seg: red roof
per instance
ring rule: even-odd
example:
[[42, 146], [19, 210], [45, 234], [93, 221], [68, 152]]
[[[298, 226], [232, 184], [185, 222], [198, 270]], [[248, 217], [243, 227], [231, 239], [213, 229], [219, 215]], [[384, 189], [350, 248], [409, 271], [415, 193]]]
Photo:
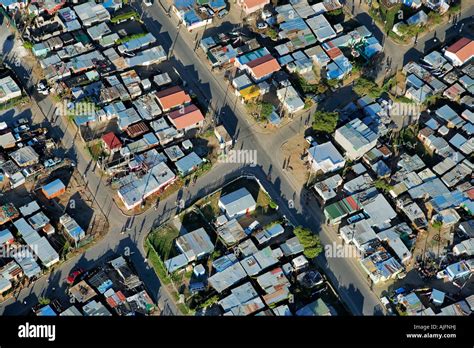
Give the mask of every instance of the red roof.
[[121, 141], [120, 140], [113, 132], [110, 132], [102, 136], [102, 139], [109, 150], [120, 149], [122, 145]]
[[468, 189], [467, 194], [470, 200], [474, 200], [474, 188], [473, 188], [469, 190]]
[[344, 54], [342, 52], [338, 47], [334, 47], [326, 51], [327, 55], [332, 59], [336, 58]]
[[270, 3], [270, 1], [268, 0], [242, 0], [242, 1], [247, 9], [251, 9], [255, 7], [259, 7]]
[[149, 131], [149, 129], [146, 124], [142, 121], [127, 127], [126, 131], [128, 135], [132, 138], [136, 137], [145, 133]]
[[187, 93], [178, 86], [174, 86], [167, 89], [160, 91], [155, 94], [161, 106], [164, 110], [168, 110], [181, 105], [191, 102], [191, 98]]
[[170, 120], [178, 130], [186, 128], [196, 124], [204, 120], [204, 117], [201, 111], [193, 104], [187, 106], [182, 109], [171, 112], [168, 116]]
[[473, 56], [474, 56], [474, 41], [470, 39], [463, 37], [456, 42], [452, 45], [447, 48], [446, 51], [450, 52], [456, 55], [462, 62], [466, 62], [467, 61]]
[[259, 79], [274, 72], [279, 71], [281, 67], [276, 59], [271, 55], [269, 54], [262, 57], [256, 59], [248, 63], [247, 65], [252, 71], [256, 79]]

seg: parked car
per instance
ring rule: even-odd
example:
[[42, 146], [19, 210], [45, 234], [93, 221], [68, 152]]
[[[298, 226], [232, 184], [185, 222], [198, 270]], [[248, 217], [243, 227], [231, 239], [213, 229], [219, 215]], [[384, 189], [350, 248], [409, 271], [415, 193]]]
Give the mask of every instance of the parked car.
[[18, 127], [14, 128], [14, 132], [19, 134], [22, 133], [26, 132], [30, 130], [30, 127], [27, 125], [23, 124]]
[[311, 146], [316, 146], [317, 144], [317, 143], [313, 137], [312, 136], [308, 136], [306, 137], [305, 138], [306, 142]]
[[212, 9], [208, 8], [207, 7], [207, 12], [210, 17], [214, 17], [215, 15], [215, 13]]
[[244, 232], [248, 235], [249, 235], [255, 230], [260, 227], [260, 225], [258, 221], [254, 221], [246, 228], [245, 228]]
[[49, 93], [50, 89], [48, 85], [46, 80], [41, 80], [37, 85], [37, 91], [42, 94], [45, 95], [47, 95]]
[[18, 127], [22, 125], [26, 125], [30, 122], [25, 118], [21, 118], [19, 119], [14, 121], [13, 123], [14, 127]]
[[222, 18], [228, 14], [228, 11], [225, 9], [218, 12], [218, 17], [221, 18]]
[[49, 168], [54, 166], [62, 162], [62, 159], [56, 157], [53, 159], [49, 159], [44, 162], [44, 166], [45, 168]]
[[68, 276], [66, 280], [69, 285], [72, 285], [79, 277], [85, 273], [84, 269], [80, 268], [76, 268], [78, 269], [73, 270]]
[[362, 220], [366, 218], [366, 217], [364, 213], [359, 213], [361, 214], [358, 214], [348, 218], [347, 221], [348, 224], [352, 224]]
[[257, 25], [257, 29], [258, 29], [262, 30], [267, 28], [268, 26], [269, 25], [265, 22], [258, 22]]
[[152, 6], [153, 2], [152, 0], [144, 0], [144, 2], [145, 6], [149, 7]]
[[199, 12], [202, 13], [207, 13], [207, 8], [203, 6], [202, 6], [200, 7], [199, 8]]

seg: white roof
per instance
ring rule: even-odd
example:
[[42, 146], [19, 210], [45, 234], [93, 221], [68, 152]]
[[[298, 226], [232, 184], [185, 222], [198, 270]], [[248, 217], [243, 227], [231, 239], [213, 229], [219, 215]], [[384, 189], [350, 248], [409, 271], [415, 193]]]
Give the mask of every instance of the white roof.
[[332, 167], [341, 163], [344, 163], [345, 161], [343, 157], [331, 142], [327, 142], [325, 143], [316, 145], [312, 147], [308, 150], [308, 154], [313, 158], [316, 163], [323, 168], [324, 171], [331, 171]]

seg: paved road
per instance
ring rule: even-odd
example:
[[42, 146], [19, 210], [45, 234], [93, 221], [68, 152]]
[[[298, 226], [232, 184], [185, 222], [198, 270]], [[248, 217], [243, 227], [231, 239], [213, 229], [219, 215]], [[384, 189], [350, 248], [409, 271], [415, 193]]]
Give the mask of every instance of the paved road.
[[[321, 228], [321, 212], [315, 201], [311, 199], [307, 202], [301, 187], [291, 180], [291, 176], [281, 169], [281, 165], [274, 155], [284, 141], [301, 131], [301, 126], [296, 126], [297, 120], [274, 134], [256, 134], [252, 128], [252, 122], [247, 119], [244, 108], [230, 95], [225, 82], [216, 78], [209, 70], [205, 62], [195, 58], [193, 40], [195, 36], [178, 27], [176, 19], [168, 17], [157, 3], [148, 8], [144, 18], [148, 28], [156, 35], [165, 49], [169, 49], [174, 41], [171, 60], [180, 73], [204, 102], [212, 100], [213, 109], [223, 109], [222, 120], [225, 125], [237, 138], [236, 149], [258, 150], [258, 167], [250, 168], [243, 165], [219, 164], [210, 173], [199, 179], [195, 186], [186, 191], [184, 198], [188, 204], [219, 187], [228, 179], [236, 177], [244, 171], [258, 177], [276, 200], [285, 214], [295, 223], [310, 227], [314, 230]], [[167, 306], [171, 313], [177, 313], [174, 303], [160, 285], [159, 281], [154, 273], [144, 261], [143, 240], [152, 226], [159, 224], [175, 214], [176, 193], [161, 203], [158, 211], [151, 210], [144, 214], [136, 217], [130, 233], [123, 235], [119, 233], [127, 219], [113, 203], [111, 192], [93, 170], [94, 164], [80, 151], [83, 145], [79, 142], [75, 146], [75, 136], [68, 121], [54, 116], [55, 108], [50, 98], [41, 97], [36, 95], [35, 98], [48, 119], [53, 119], [53, 128], [71, 157], [77, 161], [79, 172], [84, 174], [90, 188], [95, 194], [98, 203], [108, 217], [111, 225], [111, 230], [105, 238], [89, 249], [82, 255], [70, 260], [58, 270], [53, 271], [48, 280], [43, 277], [21, 293], [17, 302], [11, 300], [0, 306], [0, 314], [22, 314], [41, 296], [60, 297], [65, 292], [57, 290], [53, 291], [53, 284], [60, 284], [64, 288], [64, 281], [73, 266], [91, 267], [111, 256], [113, 252], [120, 253], [129, 250], [140, 277], [144, 280], [153, 296], [158, 300], [162, 307]], [[380, 313], [380, 304], [377, 298], [370, 290], [363, 275], [351, 259], [321, 257], [319, 261], [336, 286], [343, 299], [354, 314], [370, 315]], [[323, 227], [319, 233], [323, 243], [330, 244], [337, 239], [334, 233]], [[30, 74], [22, 66], [13, 68], [26, 83]], [[288, 200], [294, 201], [294, 208], [288, 209]], [[3, 44], [4, 52], [15, 51]], [[394, 47], [386, 45], [386, 52]], [[27, 300], [27, 307], [22, 304], [23, 300]], [[180, 36], [176, 35], [180, 29]]]

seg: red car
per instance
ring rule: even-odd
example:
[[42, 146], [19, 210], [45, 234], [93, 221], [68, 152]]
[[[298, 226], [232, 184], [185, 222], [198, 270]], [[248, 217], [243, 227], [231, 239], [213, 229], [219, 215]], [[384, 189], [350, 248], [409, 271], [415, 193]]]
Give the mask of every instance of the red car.
[[77, 269], [71, 272], [67, 278], [67, 283], [71, 285], [74, 283], [77, 278], [85, 272], [84, 269], [80, 268]]

